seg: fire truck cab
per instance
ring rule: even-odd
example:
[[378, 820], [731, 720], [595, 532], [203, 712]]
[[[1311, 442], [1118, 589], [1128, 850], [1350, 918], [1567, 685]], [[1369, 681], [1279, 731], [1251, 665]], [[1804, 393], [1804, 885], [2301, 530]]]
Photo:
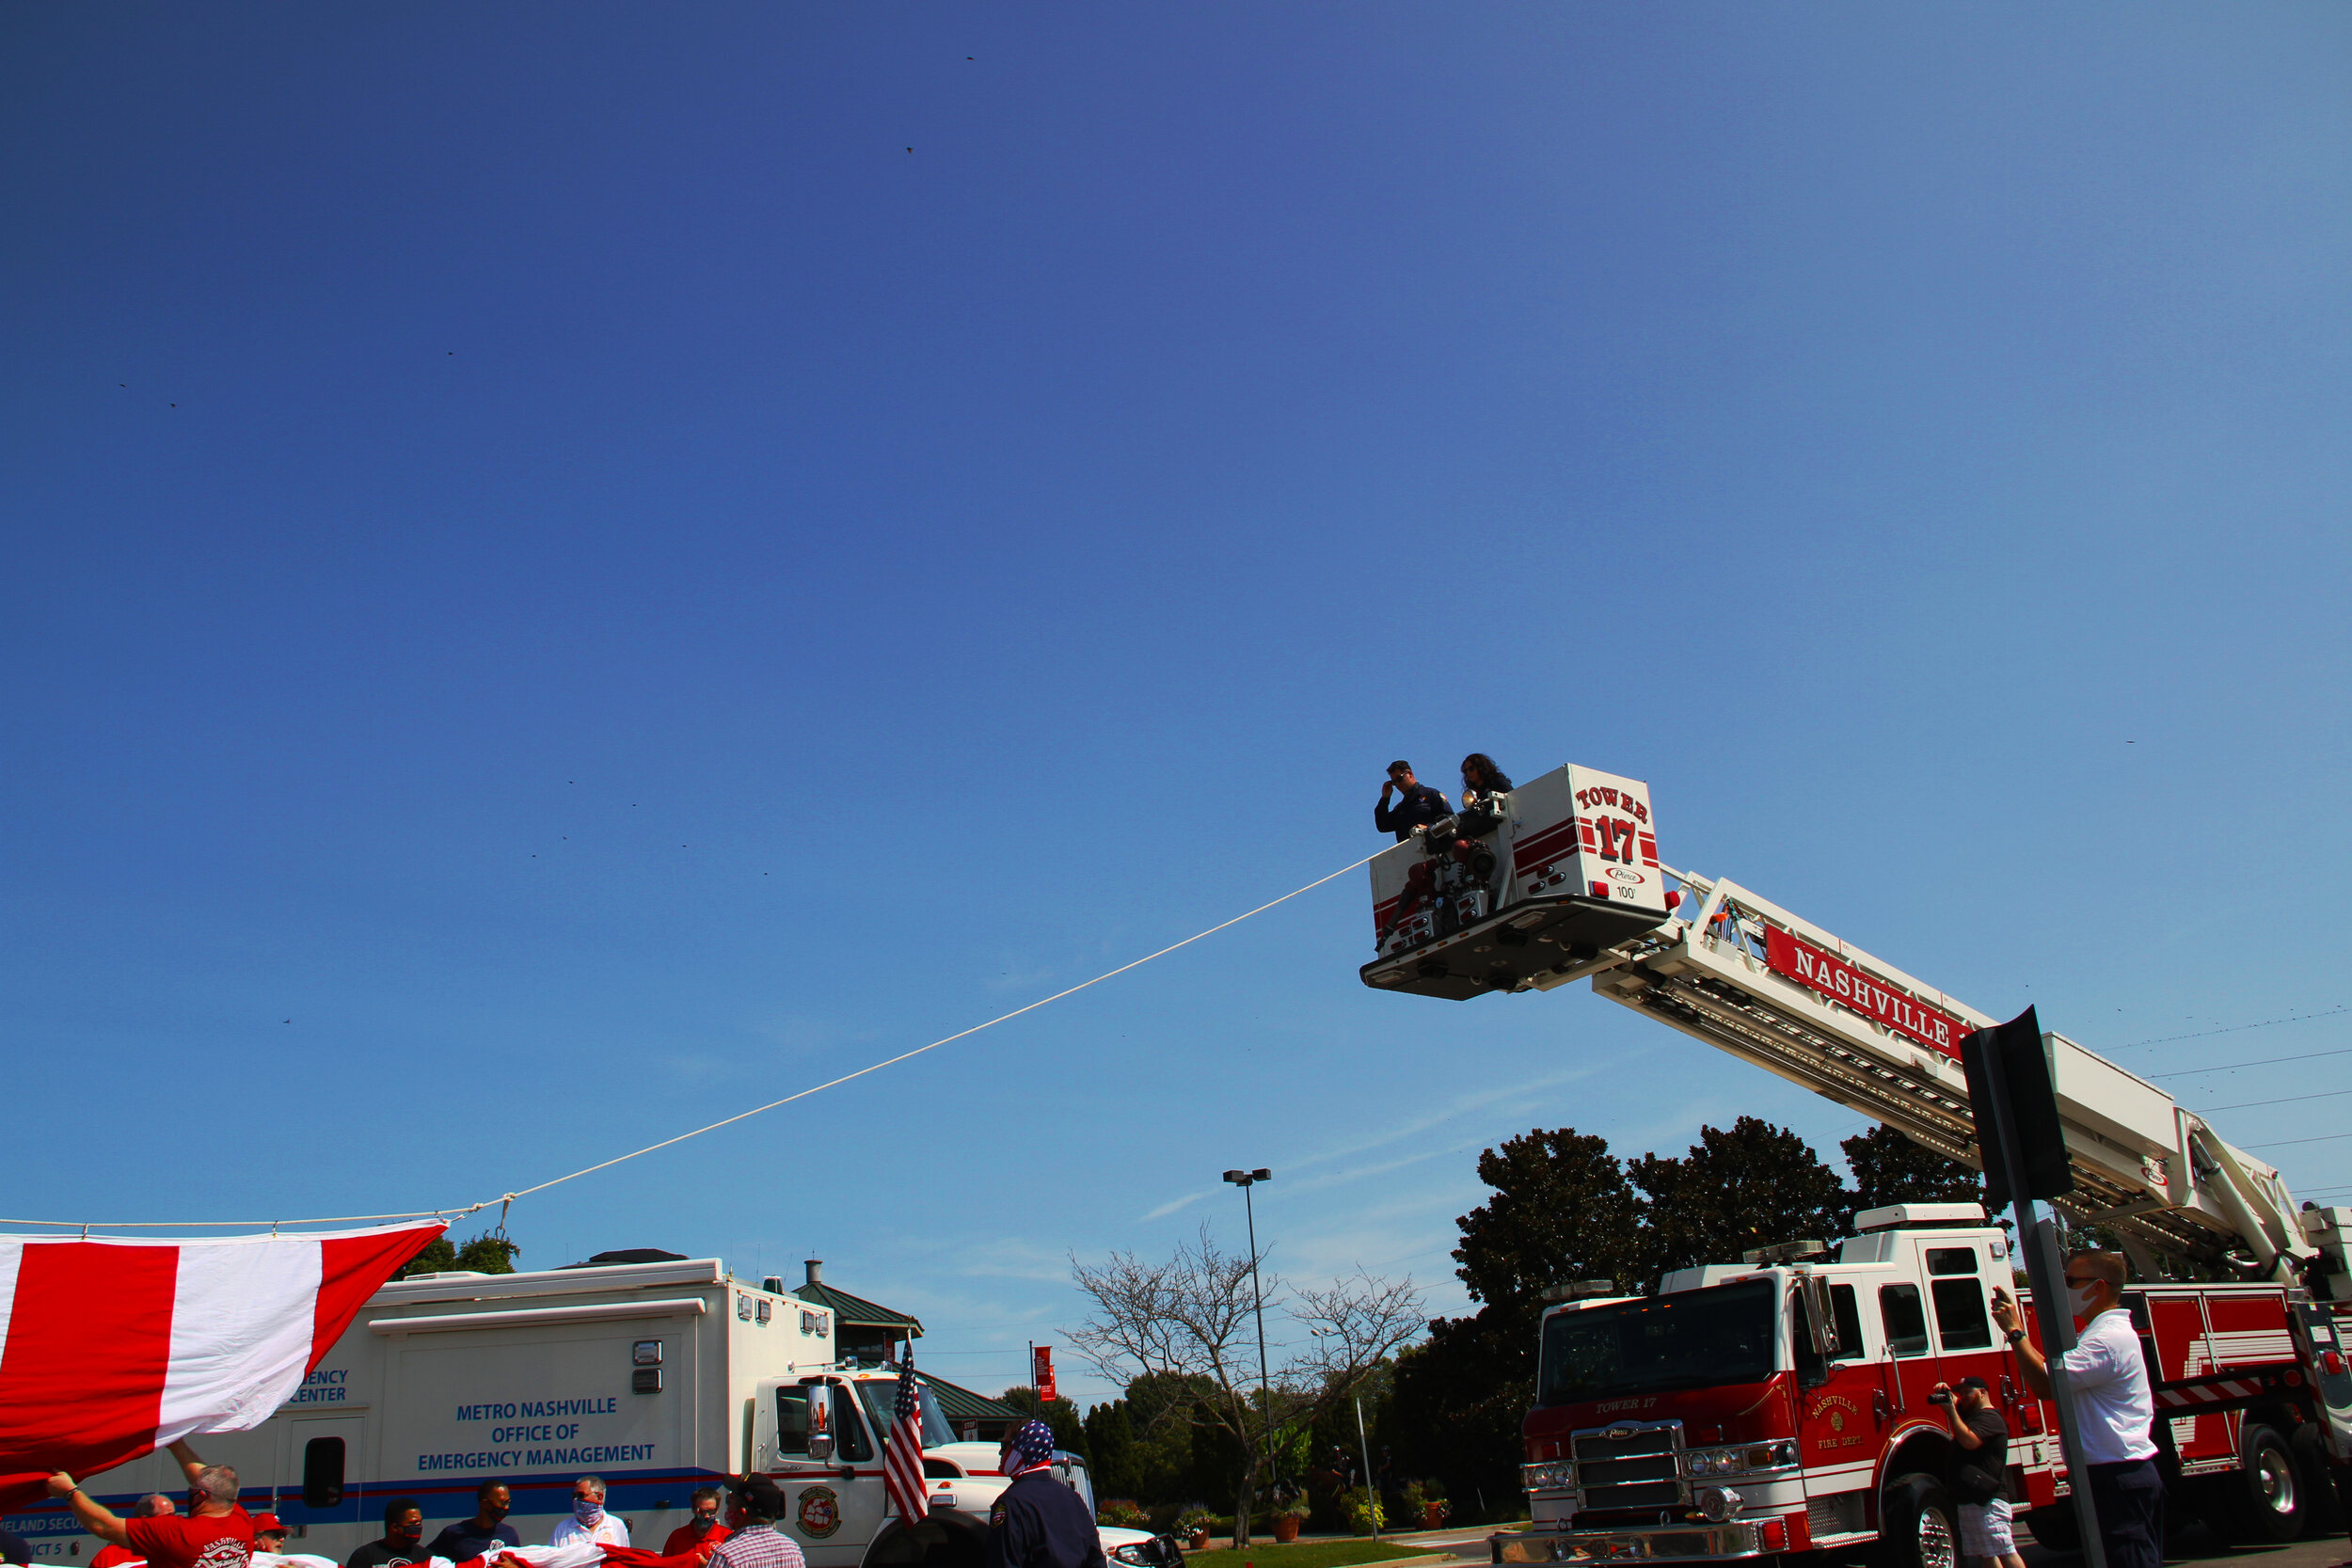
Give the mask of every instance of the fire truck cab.
[[1857, 1544], [1887, 1530], [1909, 1538], [1927, 1531], [1925, 1560], [1949, 1556], [1952, 1512], [1943, 1485], [1953, 1457], [1946, 1408], [1928, 1400], [1936, 1384], [1984, 1377], [2012, 1431], [2011, 1484], [2021, 1503], [2051, 1499], [2053, 1446], [2044, 1435], [2040, 1403], [2024, 1386], [1989, 1315], [1989, 1289], [2011, 1284], [2008, 1242], [1975, 1205], [1900, 1205], [1860, 1215], [1860, 1234], [1835, 1248], [1798, 1243], [1736, 1265], [1716, 1264], [1667, 1274], [1657, 1295], [1572, 1301], [1544, 1315], [1535, 1406], [1524, 1427], [1534, 1531], [1506, 1547], [1506, 1561], [1660, 1557], [1729, 1559]]

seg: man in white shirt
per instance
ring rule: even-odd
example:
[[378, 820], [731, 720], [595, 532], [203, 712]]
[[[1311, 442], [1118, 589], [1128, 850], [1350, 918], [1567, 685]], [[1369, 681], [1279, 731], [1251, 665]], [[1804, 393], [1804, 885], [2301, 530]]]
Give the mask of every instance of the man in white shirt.
[[[2079, 1438], [2109, 1568], [2161, 1568], [2163, 1480], [2153, 1461], [2158, 1450], [2150, 1434], [2153, 1410], [2150, 1380], [2137, 1334], [2120, 1299], [2125, 1277], [2124, 1259], [2113, 1253], [2087, 1251], [2069, 1256], [2063, 1279], [2068, 1306], [2081, 1326], [2075, 1348], [2062, 1356], [2081, 1428]], [[2045, 1357], [2025, 1332], [2015, 1305], [2005, 1291], [1994, 1291], [1993, 1314], [2019, 1358], [2025, 1381], [2041, 1396], [2052, 1391]]]
[[549, 1537], [549, 1545], [558, 1546], [586, 1543], [623, 1547], [629, 1546], [629, 1534], [626, 1522], [605, 1511], [606, 1484], [600, 1477], [589, 1474], [576, 1480], [573, 1496], [573, 1516], [559, 1523]]

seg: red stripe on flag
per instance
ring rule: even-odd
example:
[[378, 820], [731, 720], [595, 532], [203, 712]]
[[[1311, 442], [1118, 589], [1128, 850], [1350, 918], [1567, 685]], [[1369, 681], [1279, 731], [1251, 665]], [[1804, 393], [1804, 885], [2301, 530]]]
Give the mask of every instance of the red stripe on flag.
[[42, 1242], [24, 1244], [0, 1369], [0, 1512], [43, 1497], [46, 1476], [61, 1468], [79, 1476], [110, 1468], [152, 1450], [170, 1349], [178, 1248], [79, 1242]]
[[408, 1229], [356, 1236], [328, 1238], [322, 1241], [321, 1281], [314, 1307], [312, 1343], [306, 1374], [314, 1369], [350, 1325], [361, 1307], [392, 1274], [447, 1228], [438, 1223]]

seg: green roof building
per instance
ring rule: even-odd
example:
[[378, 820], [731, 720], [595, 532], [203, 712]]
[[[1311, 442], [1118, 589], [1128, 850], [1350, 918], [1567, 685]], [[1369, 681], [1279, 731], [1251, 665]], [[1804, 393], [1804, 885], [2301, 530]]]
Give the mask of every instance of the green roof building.
[[[840, 1360], [877, 1366], [898, 1358], [900, 1344], [923, 1336], [921, 1321], [824, 1282], [821, 1259], [805, 1259], [806, 1282], [792, 1293], [812, 1305], [825, 1307], [834, 1312], [835, 1354]], [[924, 1368], [919, 1376], [932, 1391], [945, 1417], [961, 1438], [994, 1442], [1028, 1417], [1021, 1408], [953, 1384]]]

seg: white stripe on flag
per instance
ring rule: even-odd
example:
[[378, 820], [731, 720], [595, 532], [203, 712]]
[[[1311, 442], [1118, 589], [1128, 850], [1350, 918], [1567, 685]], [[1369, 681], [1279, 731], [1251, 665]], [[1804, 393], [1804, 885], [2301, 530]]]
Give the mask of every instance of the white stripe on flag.
[[316, 1237], [248, 1237], [181, 1242], [179, 1251], [169, 1354], [155, 1441], [159, 1448], [196, 1432], [246, 1431], [261, 1425], [296, 1391], [308, 1366], [322, 1269], [321, 1245]]
[[0, 1241], [0, 1357], [4, 1357], [24, 1245], [22, 1240]]

